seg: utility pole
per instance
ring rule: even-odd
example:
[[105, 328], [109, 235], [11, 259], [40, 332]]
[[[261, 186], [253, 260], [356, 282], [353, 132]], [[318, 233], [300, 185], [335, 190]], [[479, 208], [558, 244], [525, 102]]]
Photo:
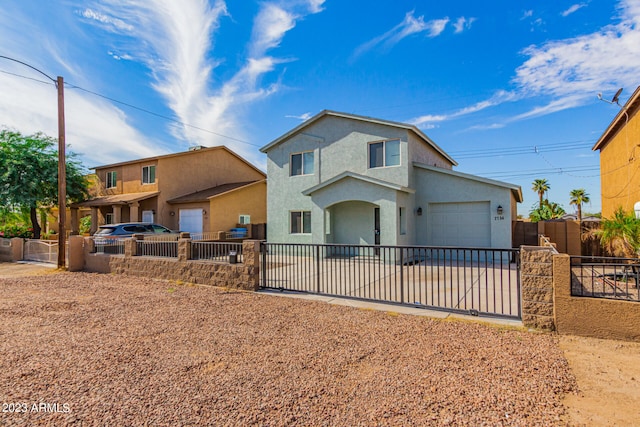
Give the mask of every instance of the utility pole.
[[57, 265], [60, 270], [66, 268], [66, 165], [65, 142], [65, 128], [64, 105], [64, 84], [63, 77], [58, 76], [56, 82], [58, 97], [58, 129], [59, 133], [58, 140], [58, 229], [58, 256]]
[[56, 81], [44, 72], [22, 61], [2, 55], [0, 57], [26, 66], [45, 76], [56, 85], [58, 96], [58, 129], [59, 133], [58, 142], [58, 224], [58, 257], [57, 264], [58, 268], [63, 269], [66, 267], [66, 167], [65, 140], [64, 96], [64, 84], [63, 77], [58, 76]]

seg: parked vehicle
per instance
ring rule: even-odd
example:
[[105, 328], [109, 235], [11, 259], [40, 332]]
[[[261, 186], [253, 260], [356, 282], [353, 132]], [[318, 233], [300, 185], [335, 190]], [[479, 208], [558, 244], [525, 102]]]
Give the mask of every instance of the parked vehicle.
[[96, 243], [102, 243], [121, 238], [128, 238], [135, 234], [151, 235], [158, 236], [162, 235], [166, 236], [175, 235], [177, 236], [180, 232], [171, 230], [161, 225], [152, 223], [121, 223], [117, 224], [108, 224], [100, 226], [99, 229], [94, 236]]

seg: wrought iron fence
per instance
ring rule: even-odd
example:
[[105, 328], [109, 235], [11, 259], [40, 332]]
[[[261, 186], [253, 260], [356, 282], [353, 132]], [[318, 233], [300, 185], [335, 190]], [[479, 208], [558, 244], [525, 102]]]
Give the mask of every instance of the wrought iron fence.
[[139, 256], [170, 257], [176, 258], [178, 253], [178, 241], [147, 241], [143, 240], [141, 241], [136, 241], [136, 254]]
[[373, 300], [476, 314], [482, 314], [516, 318], [521, 318], [519, 266], [517, 262], [519, 251], [515, 249], [453, 248], [435, 247], [375, 246], [316, 244], [289, 244], [263, 243], [261, 287]]
[[234, 261], [233, 257], [235, 256], [235, 262], [242, 263], [243, 261], [242, 248], [242, 243], [218, 242], [208, 242], [196, 241], [191, 243], [191, 258], [197, 260], [210, 260], [223, 262]]
[[125, 239], [94, 239], [96, 253], [105, 254], [124, 254], [125, 252], [124, 246]]
[[640, 259], [634, 258], [592, 257], [571, 256], [571, 295], [576, 296], [635, 301], [640, 302]]

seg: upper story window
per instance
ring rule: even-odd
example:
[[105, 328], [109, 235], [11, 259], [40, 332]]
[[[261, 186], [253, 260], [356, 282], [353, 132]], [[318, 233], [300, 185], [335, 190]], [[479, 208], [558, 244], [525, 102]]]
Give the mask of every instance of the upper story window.
[[396, 166], [400, 165], [400, 140], [391, 140], [369, 143], [369, 168], [374, 168], [390, 166]]
[[291, 155], [291, 165], [290, 176], [305, 175], [314, 174], [314, 154], [313, 150], [308, 152], [297, 153]]
[[117, 180], [117, 176], [116, 171], [106, 172], [106, 183], [105, 188], [109, 189], [110, 188], [115, 188], [116, 186]]
[[155, 183], [156, 167], [157, 166], [146, 166], [142, 168], [142, 184], [150, 184]]

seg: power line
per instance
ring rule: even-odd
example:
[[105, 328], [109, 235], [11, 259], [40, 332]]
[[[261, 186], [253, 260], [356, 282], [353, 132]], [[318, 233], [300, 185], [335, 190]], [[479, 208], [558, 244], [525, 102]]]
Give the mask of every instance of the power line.
[[[183, 122], [174, 118], [160, 114], [126, 102], [118, 100], [84, 88], [66, 82], [65, 85], [72, 89], [77, 89], [85, 92], [108, 100], [115, 103], [120, 104], [156, 117], [187, 127], [228, 139], [238, 142], [256, 147], [261, 147], [261, 145], [256, 144], [220, 133]], [[48, 82], [18, 74], [2, 70], [0, 72], [33, 81], [46, 84], [51, 84]]]

